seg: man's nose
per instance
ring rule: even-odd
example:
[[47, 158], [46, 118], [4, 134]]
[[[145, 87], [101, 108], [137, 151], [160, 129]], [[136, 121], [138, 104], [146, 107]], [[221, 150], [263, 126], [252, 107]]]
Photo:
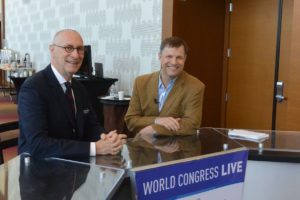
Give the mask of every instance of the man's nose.
[[174, 57], [170, 59], [171, 64], [176, 64], [176, 58]]

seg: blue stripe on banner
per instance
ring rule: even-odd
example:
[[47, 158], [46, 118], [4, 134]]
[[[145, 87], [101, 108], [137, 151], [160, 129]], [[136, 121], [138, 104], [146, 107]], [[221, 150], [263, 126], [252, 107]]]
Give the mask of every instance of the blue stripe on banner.
[[236, 152], [196, 160], [149, 169], [138, 171], [135, 174], [136, 184], [138, 199], [173, 199], [180, 196], [188, 196], [194, 194], [237, 183], [244, 182], [246, 166], [248, 155], [248, 150], [244, 150]]

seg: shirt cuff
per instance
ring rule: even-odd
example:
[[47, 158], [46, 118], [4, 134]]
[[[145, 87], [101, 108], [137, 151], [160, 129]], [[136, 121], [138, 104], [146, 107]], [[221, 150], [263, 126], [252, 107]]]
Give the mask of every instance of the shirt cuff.
[[91, 142], [90, 145], [90, 156], [96, 156], [96, 146], [95, 142]]

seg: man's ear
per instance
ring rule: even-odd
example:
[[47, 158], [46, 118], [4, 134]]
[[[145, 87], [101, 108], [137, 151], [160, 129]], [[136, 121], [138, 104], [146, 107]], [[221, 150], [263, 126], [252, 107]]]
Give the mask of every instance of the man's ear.
[[160, 53], [158, 53], [158, 59], [161, 59], [162, 54]]
[[52, 52], [54, 48], [52, 44], [50, 46], [49, 44], [49, 48], [48, 46], [50, 52]]
[[54, 53], [54, 46], [53, 45], [49, 45], [48, 49], [49, 47], [49, 50], [51, 59]]

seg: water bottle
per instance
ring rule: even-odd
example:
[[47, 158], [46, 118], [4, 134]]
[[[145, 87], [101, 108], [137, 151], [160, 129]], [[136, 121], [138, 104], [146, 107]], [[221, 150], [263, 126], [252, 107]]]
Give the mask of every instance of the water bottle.
[[109, 92], [109, 96], [114, 97], [115, 98], [117, 94], [117, 89], [115, 84], [114, 84], [112, 85], [111, 86]]

